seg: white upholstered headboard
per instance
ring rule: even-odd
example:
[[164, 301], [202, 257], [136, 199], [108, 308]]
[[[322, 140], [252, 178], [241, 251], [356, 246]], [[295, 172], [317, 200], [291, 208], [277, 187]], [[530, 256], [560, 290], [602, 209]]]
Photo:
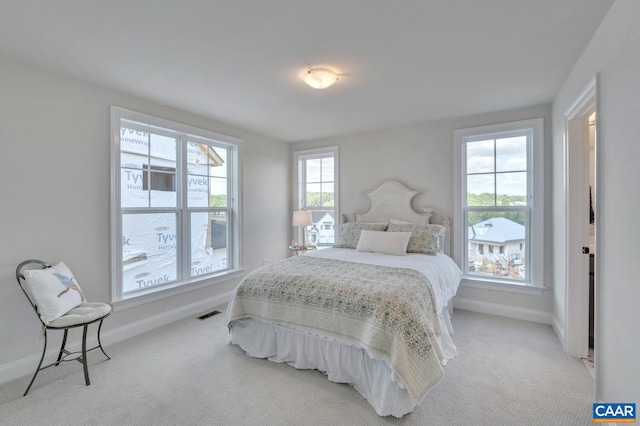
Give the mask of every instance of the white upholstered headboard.
[[434, 209], [426, 207], [421, 208], [419, 213], [412, 206], [412, 200], [419, 192], [408, 188], [400, 182], [395, 180], [388, 180], [381, 183], [372, 189], [362, 193], [369, 201], [369, 206], [365, 211], [353, 213], [353, 220], [350, 220], [346, 215], [342, 215], [341, 223], [350, 221], [361, 222], [386, 222], [392, 219], [413, 223], [426, 224], [431, 223], [440, 224], [445, 227], [446, 231], [443, 251], [449, 255], [451, 254], [450, 219]]

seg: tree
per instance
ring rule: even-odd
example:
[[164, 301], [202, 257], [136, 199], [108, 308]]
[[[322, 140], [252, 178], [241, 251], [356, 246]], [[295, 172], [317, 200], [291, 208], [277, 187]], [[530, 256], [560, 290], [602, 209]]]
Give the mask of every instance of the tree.
[[307, 192], [306, 199], [306, 208], [323, 207], [334, 207], [334, 193], [320, 192]]
[[522, 206], [527, 205], [527, 199], [526, 195], [516, 195], [498, 194], [496, 197], [494, 193], [485, 193], [477, 194], [467, 193], [467, 206]]
[[227, 196], [225, 195], [210, 195], [209, 198], [210, 199], [209, 203], [209, 207], [227, 207]]
[[[526, 195], [516, 195], [498, 194], [496, 197], [494, 193], [485, 193], [477, 194], [467, 193], [467, 206], [471, 207], [480, 206], [527, 206], [527, 199]], [[468, 219], [469, 227], [495, 217], [503, 217], [524, 226], [525, 222], [525, 213], [521, 212], [511, 212], [505, 211], [503, 212], [470, 212]]]

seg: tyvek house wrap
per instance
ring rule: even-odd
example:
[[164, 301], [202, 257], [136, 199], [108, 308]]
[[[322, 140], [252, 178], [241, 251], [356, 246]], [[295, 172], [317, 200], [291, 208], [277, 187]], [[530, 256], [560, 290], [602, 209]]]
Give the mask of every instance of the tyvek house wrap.
[[[123, 243], [123, 292], [129, 292], [178, 280], [178, 244], [177, 225], [178, 215], [174, 212], [139, 212], [128, 214], [125, 209], [138, 207], [151, 208], [176, 207], [176, 191], [172, 187], [166, 190], [148, 189], [149, 184], [143, 184], [144, 175], [155, 170], [172, 171], [176, 166], [176, 142], [174, 138], [122, 128], [128, 132], [127, 137], [121, 137], [121, 194]], [[227, 268], [226, 237], [223, 243], [212, 244], [211, 228], [216, 225], [215, 217], [211, 218], [208, 212], [195, 212], [190, 215], [191, 276], [197, 276]], [[187, 197], [189, 207], [209, 207], [209, 175], [207, 164], [212, 165], [206, 153], [195, 143], [189, 143], [187, 151]], [[224, 214], [221, 219], [225, 222]]]

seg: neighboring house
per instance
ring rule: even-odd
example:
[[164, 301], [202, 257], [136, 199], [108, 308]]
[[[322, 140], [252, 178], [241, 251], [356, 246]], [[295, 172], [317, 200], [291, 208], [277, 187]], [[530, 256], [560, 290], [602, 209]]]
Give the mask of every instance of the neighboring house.
[[312, 211], [312, 226], [307, 230], [308, 236], [308, 242], [313, 243], [315, 238], [316, 245], [330, 245], [334, 244], [335, 228], [335, 220], [333, 211]]
[[471, 271], [500, 276], [511, 276], [515, 278], [524, 278], [524, 271], [523, 262], [525, 258], [525, 227], [506, 218], [496, 217], [468, 227], [469, 251], [469, 267]]

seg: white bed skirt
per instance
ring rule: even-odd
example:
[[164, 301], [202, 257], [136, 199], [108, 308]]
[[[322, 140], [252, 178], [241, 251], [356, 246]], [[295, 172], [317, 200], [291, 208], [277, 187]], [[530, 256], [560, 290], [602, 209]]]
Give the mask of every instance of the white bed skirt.
[[[351, 384], [369, 403], [380, 416], [391, 416], [400, 417], [411, 412], [420, 402], [411, 397], [400, 378], [394, 375], [382, 355], [373, 353], [347, 342], [314, 332], [290, 328], [282, 325], [267, 323], [257, 319], [247, 318], [234, 321], [229, 336], [229, 343], [237, 344], [251, 357], [264, 358], [280, 363], [284, 362], [298, 369], [316, 369], [325, 373], [330, 381]], [[457, 350], [450, 336], [453, 331], [451, 327], [449, 310], [445, 308], [440, 317], [443, 332], [438, 341], [444, 357], [442, 365], [457, 355]]]

